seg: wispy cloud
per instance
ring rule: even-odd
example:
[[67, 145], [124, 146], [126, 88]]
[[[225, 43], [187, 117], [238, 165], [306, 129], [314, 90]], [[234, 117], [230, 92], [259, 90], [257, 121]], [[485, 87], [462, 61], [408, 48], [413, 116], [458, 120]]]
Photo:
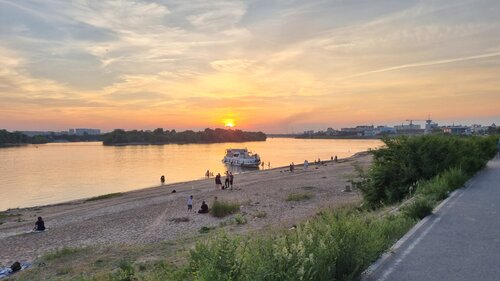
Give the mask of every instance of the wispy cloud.
[[384, 72], [392, 71], [403, 70], [411, 68], [424, 67], [437, 65], [453, 63], [466, 61], [483, 59], [488, 58], [496, 57], [500, 56], [500, 52], [496, 52], [494, 53], [489, 53], [477, 55], [467, 56], [455, 58], [430, 61], [415, 63], [399, 65], [380, 69], [364, 72], [348, 76], [348, 78], [363, 76], [373, 74]]

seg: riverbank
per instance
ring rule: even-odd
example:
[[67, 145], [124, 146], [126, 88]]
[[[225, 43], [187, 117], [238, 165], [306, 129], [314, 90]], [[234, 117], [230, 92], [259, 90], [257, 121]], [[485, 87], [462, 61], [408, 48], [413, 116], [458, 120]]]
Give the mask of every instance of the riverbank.
[[[13, 209], [3, 213], [4, 223], [0, 225], [0, 264], [7, 265], [17, 260], [31, 260], [52, 250], [64, 247], [76, 247], [117, 244], [136, 245], [170, 241], [197, 235], [202, 227], [218, 227], [230, 218], [219, 219], [208, 215], [200, 215], [193, 212], [187, 212], [186, 201], [189, 195], [194, 195], [194, 209], [198, 210], [202, 200], [207, 201], [210, 207], [216, 196], [221, 200], [237, 202], [241, 205], [241, 214], [247, 219], [248, 223], [239, 227], [227, 226], [228, 230], [240, 233], [259, 230], [270, 227], [290, 227], [316, 214], [317, 210], [327, 207], [334, 207], [361, 201], [361, 197], [356, 193], [343, 192], [347, 183], [347, 175], [353, 172], [354, 162], [367, 167], [371, 162], [371, 157], [366, 153], [360, 153], [350, 158], [341, 160], [337, 163], [327, 162], [316, 170], [313, 164], [306, 170], [301, 166], [296, 166], [295, 173], [290, 173], [287, 167], [251, 172], [235, 176], [235, 190], [215, 190], [213, 179], [207, 179], [173, 184], [118, 194], [112, 197], [93, 200], [78, 200], [56, 205], [19, 209]], [[44, 218], [48, 231], [44, 233], [25, 233], [32, 228], [37, 215]], [[291, 194], [308, 194], [302, 201], [286, 201]]]

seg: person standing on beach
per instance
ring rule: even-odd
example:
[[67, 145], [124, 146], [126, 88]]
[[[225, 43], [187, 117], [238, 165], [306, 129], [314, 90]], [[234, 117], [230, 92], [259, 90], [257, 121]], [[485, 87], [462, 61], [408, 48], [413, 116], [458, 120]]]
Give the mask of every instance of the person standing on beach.
[[188, 198], [187, 203], [188, 211], [192, 211], [193, 201], [193, 197], [191, 194]]
[[210, 172], [208, 169], [205, 174], [205, 175], [208, 179], [210, 176]]
[[337, 154], [336, 156], [335, 154], [334, 161], [334, 162], [338, 162]]
[[305, 160], [304, 163], [304, 169], [306, 170], [308, 168], [309, 164], [307, 160]]
[[225, 189], [229, 188], [230, 182], [229, 176], [229, 172], [227, 171], [226, 170], [226, 175], [225, 179], [224, 188]]
[[229, 182], [231, 190], [233, 189], [233, 181], [234, 177], [232, 173], [233, 172], [230, 172], [229, 177]]
[[163, 175], [160, 177], [161, 185], [164, 185], [165, 183], [165, 176]]
[[221, 176], [219, 172], [215, 177], [215, 181], [216, 187], [217, 190], [221, 189], [222, 182], [221, 181]]
[[262, 168], [263, 170], [265, 165], [264, 161], [263, 160], [261, 164]]

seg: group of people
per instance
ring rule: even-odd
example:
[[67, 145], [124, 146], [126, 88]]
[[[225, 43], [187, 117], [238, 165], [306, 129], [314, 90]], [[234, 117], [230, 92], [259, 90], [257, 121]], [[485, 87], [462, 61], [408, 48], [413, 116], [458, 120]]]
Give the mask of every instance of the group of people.
[[226, 171], [224, 185], [222, 185], [222, 179], [220, 173], [218, 173], [215, 177], [215, 184], [216, 190], [223, 190], [228, 188], [232, 189], [233, 187], [234, 175], [230, 172]]
[[[265, 162], [263, 161], [262, 160], [261, 165], [261, 166], [263, 170], [265, 166]], [[269, 160], [267, 164], [269, 170], [271, 167]]]

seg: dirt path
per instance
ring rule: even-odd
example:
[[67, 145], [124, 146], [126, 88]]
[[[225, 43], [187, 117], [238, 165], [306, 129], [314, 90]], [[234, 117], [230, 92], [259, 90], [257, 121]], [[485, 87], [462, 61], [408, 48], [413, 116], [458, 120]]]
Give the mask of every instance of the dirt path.
[[[371, 158], [367, 153], [362, 153], [336, 163], [327, 162], [316, 170], [313, 164], [306, 170], [301, 166], [296, 166], [295, 173], [290, 173], [286, 167], [235, 175], [235, 190], [215, 190], [213, 179], [186, 182], [129, 192], [117, 197], [89, 202], [81, 200], [58, 205], [11, 210], [7, 213], [13, 215], [0, 225], [0, 265], [8, 265], [17, 260], [31, 260], [48, 251], [58, 248], [117, 243], [138, 244], [170, 240], [197, 234], [199, 229], [204, 226], [217, 226], [224, 220], [196, 213], [203, 200], [207, 201], [210, 206], [216, 196], [221, 200], [238, 201], [241, 205], [241, 212], [247, 219], [249, 223], [238, 227], [237, 232], [261, 229], [268, 226], [277, 227], [283, 226], [287, 227], [314, 215], [319, 208], [359, 201], [360, 197], [356, 192], [348, 193], [342, 191], [346, 185], [346, 175], [353, 172], [352, 164], [356, 162], [364, 166], [369, 165]], [[27, 233], [33, 226], [37, 216], [42, 216], [48, 229], [45, 233]], [[285, 200], [291, 192], [311, 193], [313, 197], [308, 200], [294, 202]], [[188, 212], [186, 202], [189, 195], [194, 195], [194, 212]], [[268, 215], [260, 219], [254, 215], [264, 212]], [[178, 222], [178, 218], [184, 218], [185, 222]]]

